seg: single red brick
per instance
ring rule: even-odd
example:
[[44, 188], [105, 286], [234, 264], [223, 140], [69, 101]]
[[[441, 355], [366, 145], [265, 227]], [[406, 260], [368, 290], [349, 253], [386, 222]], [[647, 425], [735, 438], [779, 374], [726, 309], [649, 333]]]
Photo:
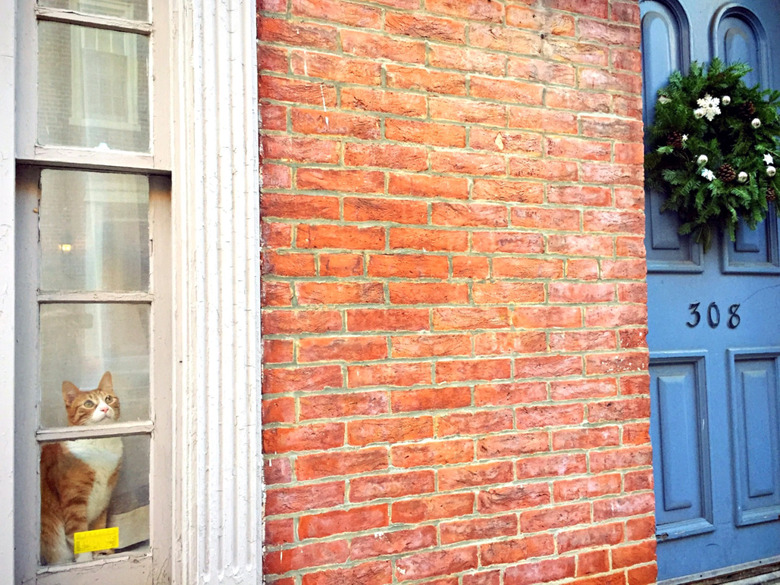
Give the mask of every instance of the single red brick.
[[449, 177], [431, 176], [416, 174], [411, 175], [403, 174], [390, 174], [388, 189], [388, 194], [421, 197], [437, 197], [453, 199], [468, 199], [468, 177]]
[[394, 364], [382, 364], [362, 366], [350, 366], [347, 373], [348, 387], [352, 388], [364, 386], [410, 386], [418, 384], [431, 383], [431, 365], [427, 363], [396, 363]]
[[547, 398], [547, 391], [545, 382], [520, 382], [518, 383], [496, 384], [476, 385], [474, 393], [474, 402], [476, 406], [491, 405], [511, 405], [522, 404], [544, 400]]
[[487, 278], [490, 270], [489, 265], [488, 258], [471, 256], [452, 256], [452, 272], [453, 278], [459, 278], [482, 279]]
[[264, 160], [278, 160], [313, 163], [337, 163], [339, 158], [340, 144], [332, 140], [271, 135], [264, 135], [262, 144]]
[[[581, 165], [581, 173], [580, 177], [583, 182], [607, 184], [643, 185], [644, 178], [642, 166], [637, 164], [627, 164], [623, 165], [619, 164], [603, 163], [586, 163]], [[593, 227], [589, 224], [587, 228], [598, 232], [598, 227]]]
[[[510, 56], [507, 65], [507, 74], [512, 77], [562, 85], [573, 86], [576, 84], [576, 70], [573, 65], [564, 63], [545, 61], [538, 59], [515, 56]], [[552, 88], [548, 87], [545, 89], [549, 92]]]
[[546, 337], [543, 332], [489, 332], [474, 335], [475, 345], [475, 354], [482, 355], [520, 353], [531, 353], [542, 352], [547, 349]]
[[647, 271], [646, 266], [646, 262], [641, 258], [635, 259], [605, 260], [602, 264], [602, 275], [604, 279], [644, 279]]
[[366, 198], [344, 198], [344, 219], [348, 221], [377, 222], [385, 222], [390, 221], [395, 223], [412, 224], [425, 224], [427, 220], [427, 206], [424, 202]]
[[508, 227], [507, 208], [501, 205], [482, 204], [472, 203], [468, 204], [439, 202], [433, 202], [431, 220], [434, 225], [480, 227]]
[[479, 492], [477, 502], [477, 509], [480, 513], [489, 514], [535, 507], [550, 503], [550, 492], [547, 484], [526, 484], [483, 490]]
[[295, 466], [297, 479], [302, 480], [319, 479], [325, 477], [343, 475], [350, 475], [385, 469], [388, 467], [389, 459], [387, 450], [383, 448], [374, 448], [355, 451], [334, 451], [326, 453], [319, 453], [297, 456]]
[[633, 283], [618, 283], [618, 299], [622, 302], [630, 302], [642, 304], [647, 304], [647, 284], [644, 282], [635, 282]]
[[520, 232], [500, 231], [493, 230], [484, 232], [476, 232], [472, 233], [472, 250], [476, 252], [495, 253], [514, 253], [518, 254], [541, 253], [544, 251], [544, 240], [542, 234]]
[[327, 20], [362, 28], [381, 28], [382, 15], [380, 9], [352, 3], [333, 0], [292, 0], [292, 15], [309, 17], [321, 20]]
[[644, 493], [640, 494], [632, 494], [625, 496], [594, 502], [594, 520], [598, 521], [622, 517], [645, 514], [653, 511], [655, 505], [654, 494], [650, 493]]
[[429, 311], [425, 309], [356, 309], [347, 311], [347, 330], [354, 332], [361, 331], [417, 331], [429, 329]]
[[269, 364], [286, 363], [293, 361], [293, 351], [294, 349], [292, 340], [266, 339], [263, 342], [263, 357], [264, 363]]
[[[582, 43], [566, 38], [552, 38], [546, 41], [547, 47], [550, 52], [554, 53], [557, 59], [579, 65], [591, 65], [605, 68], [609, 62], [609, 51], [607, 46], [596, 44]], [[583, 83], [581, 74], [580, 79], [579, 86], [584, 89], [593, 89], [602, 91], [615, 90], [616, 88], [607, 84]], [[599, 71], [602, 69], [593, 69], [590, 71]]]
[[352, 392], [345, 394], [324, 394], [312, 396], [303, 396], [299, 398], [300, 404], [300, 420], [318, 419], [334, 419], [349, 416], [363, 416], [383, 414], [388, 413], [388, 400], [385, 392]]
[[479, 546], [481, 563], [486, 566], [496, 564], [515, 563], [530, 558], [545, 556], [553, 553], [555, 548], [553, 537], [547, 534], [509, 540], [497, 541]]
[[484, 571], [476, 573], [468, 573], [463, 575], [462, 580], [463, 585], [500, 585], [501, 571], [496, 570], [494, 571]]
[[573, 582], [576, 585], [625, 585], [625, 576], [623, 571], [606, 575], [601, 575], [590, 578], [579, 579]]
[[343, 87], [341, 91], [342, 108], [349, 110], [371, 111], [394, 114], [402, 116], [423, 118], [427, 113], [427, 100], [425, 96], [401, 92], [392, 92], [375, 89], [356, 87]]
[[553, 203], [582, 205], [595, 206], [607, 206], [611, 204], [611, 190], [603, 187], [575, 186], [550, 186], [548, 189], [548, 202]]
[[526, 429], [541, 428], [559, 426], [578, 426], [582, 424], [584, 419], [584, 410], [582, 404], [557, 404], [553, 405], [546, 405], [524, 406], [516, 410], [516, 424], [518, 429]]
[[443, 256], [439, 256], [416, 254], [396, 254], [380, 255], [369, 256], [368, 265], [368, 275], [376, 277], [421, 278], [446, 278], [449, 271], [448, 259]]
[[547, 455], [536, 457], [531, 457], [520, 459], [517, 463], [517, 475], [518, 479], [550, 477], [559, 477], [579, 473], [585, 473], [587, 469], [587, 463], [585, 454], [575, 453], [563, 454]]
[[611, 19], [614, 21], [623, 22], [636, 25], [639, 25], [640, 21], [640, 12], [639, 7], [632, 2], [613, 2], [611, 5]]
[[474, 460], [474, 448], [473, 441], [469, 439], [452, 440], [393, 446], [391, 452], [392, 464], [396, 467], [410, 467], [451, 464], [468, 462]]
[[451, 494], [435, 496], [429, 496], [417, 499], [400, 501], [392, 503], [392, 523], [418, 523], [430, 520], [463, 516], [473, 513], [474, 496], [471, 492], [462, 494]]
[[536, 307], [520, 307], [514, 310], [512, 320], [513, 325], [520, 328], [537, 329], [568, 328], [582, 327], [582, 316], [581, 309], [573, 307], [538, 306]]
[[260, 104], [260, 116], [263, 130], [286, 130], [286, 116], [287, 108], [284, 106], [269, 104]]
[[429, 417], [418, 417], [414, 418], [398, 418], [370, 419], [351, 421], [347, 424], [347, 430], [349, 445], [365, 445], [375, 443], [396, 443], [406, 441], [419, 440], [433, 437], [433, 419]]
[[586, 356], [586, 370], [588, 374], [611, 374], [625, 372], [639, 372], [647, 370], [649, 357], [647, 353], [635, 353], [626, 352], [614, 354], [596, 354]]
[[395, 498], [433, 492], [435, 488], [435, 479], [433, 469], [413, 472], [394, 473], [379, 475], [358, 477], [350, 480], [350, 486], [349, 497], [351, 502], [360, 502], [382, 498]]
[[296, 185], [298, 189], [366, 193], [382, 193], [384, 189], [384, 173], [377, 171], [307, 168], [298, 168], [296, 179]]
[[388, 505], [384, 504], [379, 505], [333, 511], [320, 514], [302, 516], [299, 520], [298, 531], [300, 538], [319, 538], [341, 533], [362, 531], [389, 525]]
[[326, 508], [339, 505], [344, 503], [345, 488], [344, 481], [339, 482], [321, 483], [313, 485], [297, 486], [267, 489], [266, 494], [266, 505], [265, 510], [267, 515], [287, 514], [321, 508]]
[[449, 124], [439, 124], [409, 120], [387, 119], [385, 123], [385, 134], [387, 139], [408, 142], [413, 142], [428, 145], [447, 147], [465, 147], [466, 141], [465, 127]]
[[548, 250], [551, 253], [562, 254], [569, 256], [581, 255], [586, 256], [612, 256], [614, 249], [614, 241], [612, 237], [606, 236], [585, 235], [577, 234], [553, 234], [548, 239]]
[[610, 494], [614, 494], [620, 492], [620, 476], [616, 474], [610, 474], [574, 479], [556, 481], [553, 486], [553, 493], [556, 501], [567, 501], [585, 498], [593, 498]]
[[362, 167], [381, 167], [411, 171], [422, 171], [428, 169], [428, 153], [424, 147], [393, 144], [361, 143], [347, 143], [345, 146], [344, 161], [347, 166]]
[[310, 196], [298, 194], [292, 195], [269, 193], [262, 193], [261, 198], [262, 213], [264, 217], [278, 217], [302, 219], [339, 219], [339, 200], [333, 197]]
[[471, 153], [465, 154], [461, 151], [434, 151], [430, 156], [431, 170], [435, 172], [465, 174], [480, 176], [491, 175], [506, 176], [506, 159], [500, 155]]
[[484, 518], [476, 518], [465, 520], [442, 522], [440, 528], [442, 545], [469, 540], [476, 540], [493, 539], [503, 536], [513, 536], [518, 534], [518, 523], [516, 515], [505, 515], [496, 517]]
[[372, 59], [387, 59], [398, 62], [411, 63], [424, 63], [426, 50], [425, 43], [418, 40], [412, 41], [406, 41], [389, 38], [375, 33], [344, 29], [340, 29], [340, 33], [343, 50], [348, 53]]
[[338, 50], [338, 32], [334, 27], [308, 23], [292, 22], [273, 18], [265, 17], [257, 20], [260, 24], [258, 32], [258, 40], [269, 42], [283, 43], [299, 47], [303, 46], [333, 50]]
[[505, 573], [504, 585], [534, 585], [551, 581], [555, 581], [573, 577], [575, 572], [575, 562], [574, 557], [562, 557], [560, 558], [539, 561], [531, 563], [526, 563], [508, 568]]
[[427, 0], [426, 7], [429, 11], [436, 13], [441, 13], [458, 18], [486, 21], [500, 23], [503, 19], [504, 9], [503, 5], [494, 6], [490, 3], [483, 2], [479, 0]]
[[266, 458], [264, 462], [263, 471], [264, 480], [266, 485], [289, 483], [292, 481], [292, 466], [289, 458], [283, 457], [274, 457], [272, 458]]
[[560, 532], [557, 537], [558, 543], [558, 551], [563, 552], [596, 546], [613, 545], [620, 543], [623, 539], [623, 528], [620, 523], [593, 526], [583, 529]]
[[267, 250], [263, 254], [262, 259], [263, 274], [270, 276], [313, 276], [316, 272], [314, 255], [310, 254], [293, 253], [279, 254], [271, 250]]
[[622, 421], [633, 419], [647, 419], [650, 415], [650, 403], [648, 398], [634, 398], [626, 400], [617, 400], [606, 402], [590, 403], [588, 409], [589, 410], [588, 419], [591, 422]]
[[431, 44], [429, 50], [428, 61], [430, 67], [445, 69], [453, 69], [472, 73], [476, 72], [499, 76], [504, 74], [506, 67], [507, 59], [506, 55], [459, 46]]
[[657, 576], [657, 567], [655, 563], [644, 566], [634, 568], [627, 570], [628, 581], [628, 585], [651, 585], [656, 582]]
[[548, 284], [549, 290], [549, 301], [555, 303], [595, 303], [610, 302], [615, 300], [615, 290], [613, 285], [606, 283], [583, 283], [561, 282], [554, 282]]
[[296, 295], [299, 305], [323, 305], [346, 304], [383, 303], [384, 298], [384, 291], [381, 283], [330, 282], [309, 282], [299, 282], [295, 284]]
[[269, 520], [264, 520], [265, 535], [264, 544], [269, 547], [277, 546], [294, 542], [295, 538], [294, 522], [292, 518]]
[[608, 550], [585, 551], [577, 555], [577, 576], [583, 576], [608, 572], [610, 568], [610, 558]]
[[299, 361], [303, 362], [326, 361], [340, 360], [345, 361], [363, 361], [383, 359], [387, 357], [387, 343], [384, 337], [331, 337], [327, 338], [306, 338], [298, 341], [299, 353]]
[[301, 109], [293, 109], [291, 115], [293, 131], [298, 133], [346, 136], [363, 139], [377, 139], [380, 135], [380, 126], [379, 119], [375, 117], [350, 114], [328, 111]]
[[264, 424], [271, 423], [293, 423], [296, 421], [295, 414], [295, 399], [291, 397], [281, 397], [262, 401], [262, 420]]
[[556, 381], [551, 382], [551, 395], [554, 400], [566, 400], [615, 396], [617, 393], [617, 381], [613, 378], [606, 378], [608, 379]]
[[553, 450], [579, 449], [589, 449], [598, 447], [613, 446], [619, 445], [620, 441], [618, 427], [611, 426], [607, 427], [582, 428], [567, 430], [562, 430], [553, 432]]
[[297, 229], [297, 244], [299, 248], [338, 248], [378, 250], [385, 248], [385, 233], [383, 228], [377, 227], [369, 227], [334, 225], [299, 225]]
[[545, 108], [536, 108], [519, 106], [509, 107], [508, 118], [508, 124], [510, 128], [519, 128], [529, 130], [545, 131], [562, 134], [578, 134], [578, 128], [577, 115], [572, 113], [552, 110]]
[[506, 379], [511, 378], [511, 359], [474, 360], [440, 361], [435, 364], [435, 377], [436, 383], [458, 382], [462, 381]]
[[646, 445], [650, 443], [650, 429], [648, 421], [624, 424], [623, 429], [623, 445]]
[[486, 150], [496, 152], [523, 154], [527, 156], [542, 155], [542, 138], [540, 134], [533, 132], [514, 131], [505, 129], [501, 130], [473, 127], [469, 135], [469, 145], [476, 150]]
[[653, 537], [656, 529], [654, 517], [646, 517], [642, 518], [631, 518], [626, 521], [626, 540], [631, 541], [638, 540], [642, 540]]
[[652, 454], [649, 446], [643, 446], [590, 453], [591, 472], [596, 473], [608, 470], [626, 469], [643, 466], [648, 466], [652, 464]]
[[640, 30], [636, 27], [612, 23], [608, 23], [598, 20], [583, 18], [578, 20], [578, 29], [581, 40], [596, 42], [608, 46], [620, 45], [634, 47], [639, 47], [641, 36]]
[[336, 311], [286, 311], [276, 310], [274, 311], [264, 311], [262, 319], [262, 330], [265, 335], [273, 334], [298, 333], [322, 333], [342, 330], [341, 315]]
[[322, 366], [318, 367], [311, 367], [288, 369], [279, 369], [263, 368], [263, 394], [285, 393], [300, 391], [317, 391], [329, 388], [343, 388], [343, 378], [340, 366]]
[[325, 79], [331, 81], [370, 85], [379, 84], [381, 80], [381, 65], [360, 59], [352, 59], [346, 58], [342, 55], [332, 55], [304, 50], [297, 50], [292, 52], [291, 61], [291, 69], [296, 75], [315, 78]]
[[513, 425], [513, 419], [511, 410], [485, 411], [462, 413], [452, 413], [438, 416], [436, 422], [438, 436], [464, 435], [479, 435], [504, 430], [511, 429]]
[[392, 566], [390, 561], [374, 561], [352, 567], [335, 569], [306, 574], [302, 577], [302, 585], [389, 585], [392, 581]]
[[[647, 326], [647, 312], [645, 306], [639, 306], [624, 305], [620, 306], [600, 307], [595, 306], [586, 308], [585, 323], [587, 327], [614, 327], [633, 326], [638, 325], [643, 326]], [[593, 366], [598, 368], [598, 363], [594, 362]], [[628, 356], [633, 356], [637, 354], [625, 354]]]
[[344, 423], [326, 423], [324, 424], [300, 425], [288, 428], [284, 427], [268, 428], [263, 431], [263, 447], [265, 453], [274, 453], [320, 449], [326, 449], [338, 447], [344, 445]]
[[[456, 95], [466, 95], [466, 79], [464, 74], [459, 72], [452, 72], [434, 71], [427, 68], [405, 66], [388, 63], [384, 66], [386, 74], [386, 82], [388, 87], [415, 90], [433, 93]], [[426, 20], [431, 17], [425, 15]], [[391, 18], [389, 13], [386, 18]]]
[[590, 503], [583, 503], [581, 504], [573, 504], [558, 506], [536, 510], [523, 511], [520, 515], [520, 528], [523, 533], [541, 532], [559, 528], [563, 528], [580, 524], [591, 522]]
[[550, 378], [582, 374], [582, 360], [580, 356], [547, 355], [538, 357], [520, 358], [515, 358], [515, 374], [516, 379], [545, 377]]
[[445, 468], [438, 471], [439, 482], [438, 487], [439, 491], [445, 491], [477, 486], [512, 482], [514, 474], [512, 461], [503, 462]]
[[611, 550], [612, 558], [613, 568], [618, 569], [651, 562], [655, 561], [656, 555], [656, 540], [652, 539], [637, 544], [633, 544], [621, 547], [616, 547]]
[[581, 115], [582, 134], [587, 137], [600, 138], [630, 142], [642, 142], [642, 123], [638, 120], [625, 120], [616, 118], [599, 116], [591, 116]]
[[396, 578], [400, 581], [404, 581], [442, 575], [453, 574], [476, 568], [478, 564], [477, 547], [466, 547], [443, 550], [436, 550], [429, 552], [424, 552], [400, 558], [396, 563]]
[[[390, 554], [404, 553], [432, 547], [436, 545], [436, 528], [432, 526], [423, 526], [409, 530], [385, 531], [376, 531], [371, 535], [356, 537], [352, 539], [351, 548], [351, 558], [356, 559], [370, 558]], [[363, 585], [357, 583], [354, 585]]]
[[269, 307], [290, 306], [292, 303], [292, 291], [289, 282], [272, 281], [265, 279], [262, 283], [261, 300], [262, 306]]
[[292, 182], [292, 176], [290, 167], [284, 165], [264, 164], [262, 169], [263, 185], [263, 189], [287, 189], [291, 188]]
[[465, 44], [465, 27], [462, 22], [441, 18], [434, 17], [428, 14], [400, 13], [394, 13], [388, 12], [385, 17], [385, 30], [391, 34], [401, 35], [460, 44]]
[[509, 159], [509, 174], [514, 177], [541, 179], [552, 181], [578, 181], [578, 166], [576, 162], [556, 160], [521, 157], [514, 157]]
[[467, 387], [456, 387], [428, 388], [416, 390], [391, 392], [391, 399], [393, 412], [406, 412], [440, 410], [464, 407], [471, 405], [471, 390]]
[[292, 225], [275, 222], [263, 221], [261, 228], [262, 230], [262, 238], [266, 248], [288, 248], [292, 246]]
[[612, 350], [616, 349], [617, 343], [617, 337], [614, 331], [569, 331], [550, 334], [550, 349], [553, 351], [585, 351], [598, 349], [605, 350]]
[[[612, 101], [610, 94], [584, 91], [571, 88], [561, 88], [547, 87], [545, 94], [545, 105], [550, 108], [569, 110], [580, 112], [592, 112], [609, 113]], [[580, 144], [588, 150], [589, 146], [586, 141], [572, 139], [571, 141], [564, 139], [563, 144]], [[548, 145], [559, 141], [554, 138], [548, 138]], [[601, 143], [607, 147], [607, 152], [610, 152], [610, 143]], [[603, 59], [604, 53], [600, 51], [596, 55]], [[593, 145], [600, 145], [594, 141]], [[602, 160], [609, 160], [608, 157]]]
[[293, 79], [274, 77], [267, 74], [259, 77], [259, 94], [261, 98], [300, 104], [318, 105], [328, 107], [336, 107], [336, 92], [333, 86], [321, 82], [317, 83]]
[[545, 296], [544, 285], [540, 283], [493, 282], [484, 284], [476, 283], [473, 286], [473, 296], [475, 303], [480, 304], [527, 303], [544, 301]]
[[520, 455], [534, 453], [540, 453], [549, 450], [549, 439], [548, 434], [544, 432], [528, 433], [515, 433], [509, 434], [497, 434], [479, 439], [477, 445], [477, 455], [478, 459], [490, 459], [498, 457], [516, 457]]
[[267, 553], [264, 560], [264, 574], [279, 574], [298, 569], [345, 562], [349, 557], [349, 546], [346, 540], [319, 542], [308, 545], [298, 545], [292, 548]]
[[628, 236], [621, 236], [616, 238], [616, 252], [618, 256], [626, 256], [638, 258], [642, 258], [646, 257], [646, 252], [643, 238]]
[[566, 274], [568, 278], [580, 280], [597, 280], [599, 277], [599, 265], [596, 259], [571, 258], [567, 260], [567, 267]]
[[423, 283], [403, 283], [389, 282], [388, 287], [391, 303], [396, 304], [437, 304], [468, 304], [468, 284], [453, 284], [445, 282]]
[[319, 257], [319, 276], [359, 276], [363, 275], [363, 257], [359, 254], [341, 254], [337, 253], [331, 254], [322, 253]]
[[469, 44], [482, 48], [498, 51], [537, 55], [542, 52], [543, 42], [540, 34], [510, 27], [498, 27], [481, 23], [471, 25], [469, 29]]
[[[502, 104], [471, 100], [458, 97], [430, 97], [429, 101], [430, 109], [430, 117], [435, 120], [444, 120], [462, 123], [482, 124], [496, 126], [506, 126], [506, 106]], [[457, 157], [464, 158], [463, 152], [451, 153], [442, 152], [432, 166], [434, 170], [443, 167], [457, 169], [450, 172], [469, 172], [468, 169], [481, 170], [478, 174], [505, 174], [502, 158], [481, 156], [470, 153], [466, 156], [471, 160], [467, 166], [458, 166]]]
[[477, 329], [496, 329], [509, 327], [509, 310], [505, 307], [495, 307], [483, 308], [479, 307], [455, 308], [442, 307], [433, 309], [433, 324], [434, 330], [460, 330], [471, 331]]
[[[553, 229], [561, 231], [578, 231], [580, 228], [580, 212], [575, 209], [549, 208], [518, 206], [511, 209], [511, 224], [515, 227], [519, 227], [536, 229], [545, 228]], [[562, 253], [568, 254], [568, 250]]]
[[544, 92], [544, 85], [498, 78], [488, 78], [477, 76], [472, 76], [470, 82], [470, 95], [485, 99], [498, 100], [515, 104], [534, 105], [541, 105]]
[[633, 376], [623, 376], [619, 379], [620, 385], [621, 395], [649, 395], [650, 391], [650, 377], [646, 373], [641, 375]]

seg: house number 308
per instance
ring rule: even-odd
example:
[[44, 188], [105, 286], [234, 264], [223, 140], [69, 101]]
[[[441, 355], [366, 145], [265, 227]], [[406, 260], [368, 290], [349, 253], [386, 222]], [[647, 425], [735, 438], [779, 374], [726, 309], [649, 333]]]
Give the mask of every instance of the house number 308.
[[[708, 325], [714, 329], [720, 325], [721, 319], [721, 312], [716, 302], [711, 302], [706, 309], [706, 317]], [[728, 315], [727, 325], [729, 329], [734, 329], [739, 326], [741, 319], [738, 313], [741, 304], [732, 304], [728, 310]], [[702, 316], [699, 308], [701, 303], [697, 302], [689, 304], [689, 310], [692, 316], [692, 320], [685, 323], [690, 328], [696, 328], [702, 320]]]

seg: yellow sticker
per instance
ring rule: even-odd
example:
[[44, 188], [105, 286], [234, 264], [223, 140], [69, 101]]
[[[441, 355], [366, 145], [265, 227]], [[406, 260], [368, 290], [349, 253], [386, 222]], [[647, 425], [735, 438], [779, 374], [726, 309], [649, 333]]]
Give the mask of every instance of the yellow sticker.
[[74, 554], [79, 554], [89, 552], [115, 548], [119, 546], [119, 527], [109, 527], [111, 528], [79, 532], [74, 533]]

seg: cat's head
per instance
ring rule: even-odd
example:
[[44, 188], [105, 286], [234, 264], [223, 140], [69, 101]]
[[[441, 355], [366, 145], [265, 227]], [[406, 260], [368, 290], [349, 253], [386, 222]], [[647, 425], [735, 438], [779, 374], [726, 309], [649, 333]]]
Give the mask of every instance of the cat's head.
[[111, 373], [107, 371], [103, 375], [97, 388], [92, 390], [83, 391], [67, 380], [62, 383], [62, 393], [65, 404], [69, 425], [90, 425], [110, 423], [118, 420], [120, 412], [119, 397], [114, 393]]

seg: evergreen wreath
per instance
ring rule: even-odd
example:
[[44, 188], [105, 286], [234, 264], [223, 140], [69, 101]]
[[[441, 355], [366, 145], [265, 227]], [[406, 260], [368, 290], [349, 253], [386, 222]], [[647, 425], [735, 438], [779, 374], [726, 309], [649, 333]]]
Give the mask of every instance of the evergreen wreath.
[[746, 86], [742, 78], [752, 69], [742, 62], [727, 66], [715, 57], [706, 70], [697, 62], [692, 62], [688, 75], [684, 76], [678, 71], [671, 74], [667, 87], [659, 91], [654, 121], [648, 130], [650, 152], [645, 157], [647, 185], [668, 195], [660, 210], [677, 212], [681, 221], [679, 234], [692, 234], [696, 241], [702, 243], [705, 251], [710, 247], [715, 229], [722, 228], [734, 241], [737, 222], [742, 218], [752, 230], [766, 217], [771, 202], [775, 201], [778, 187], [774, 160], [780, 150], [780, 122], [777, 111], [780, 92]]

